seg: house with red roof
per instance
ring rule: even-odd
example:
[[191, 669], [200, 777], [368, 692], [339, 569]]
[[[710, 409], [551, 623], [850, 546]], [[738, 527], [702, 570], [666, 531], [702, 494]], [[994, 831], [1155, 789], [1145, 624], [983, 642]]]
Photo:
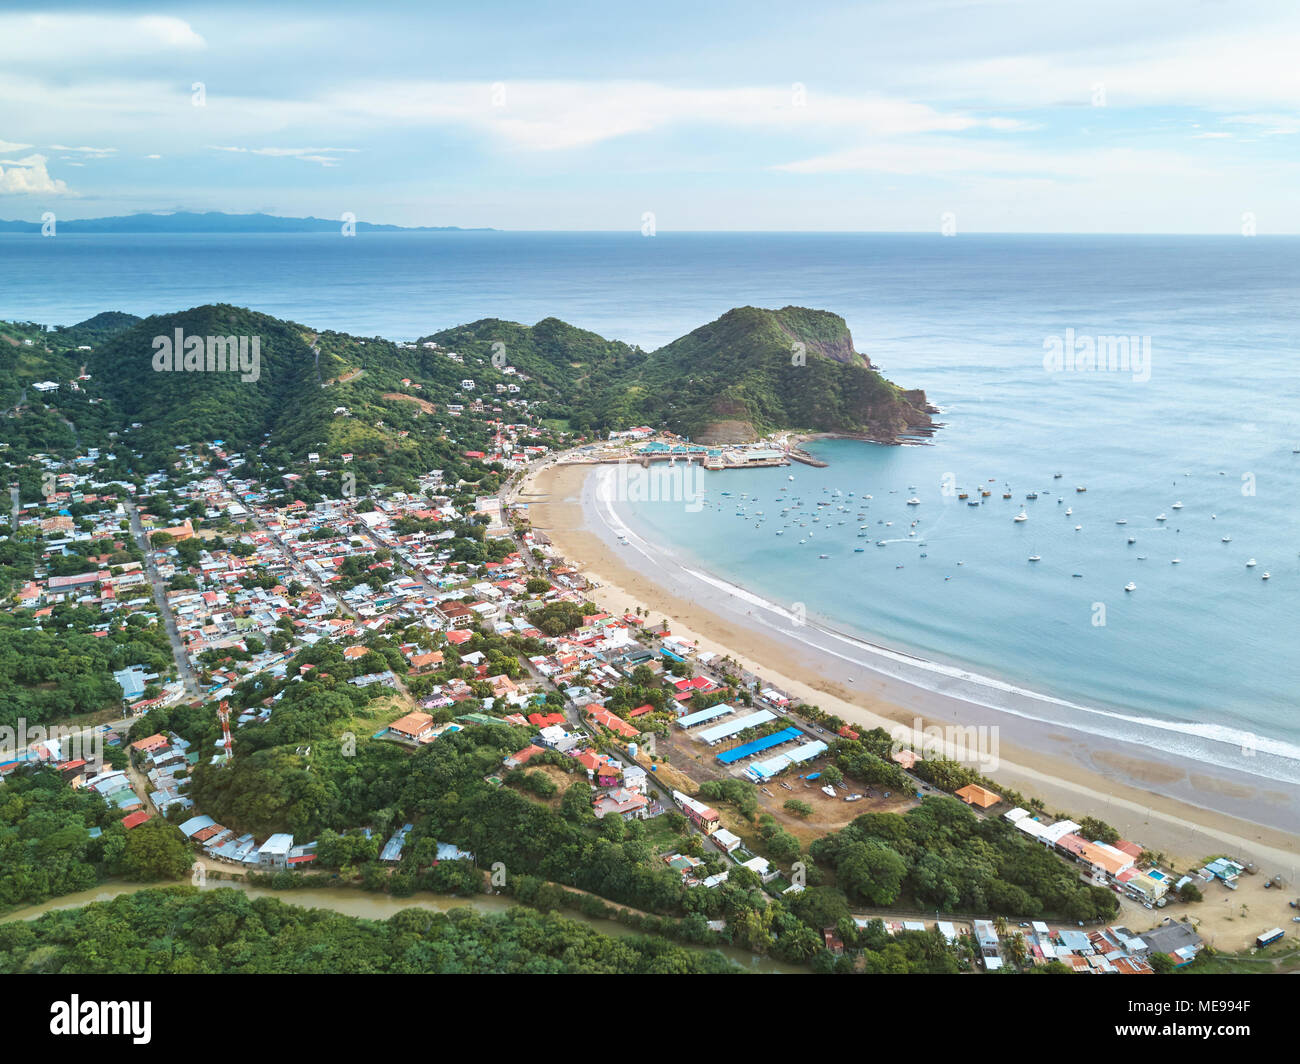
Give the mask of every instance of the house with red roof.
[[588, 706], [588, 718], [626, 738], [636, 738], [640, 733], [638, 729], [610, 711], [598, 706]]

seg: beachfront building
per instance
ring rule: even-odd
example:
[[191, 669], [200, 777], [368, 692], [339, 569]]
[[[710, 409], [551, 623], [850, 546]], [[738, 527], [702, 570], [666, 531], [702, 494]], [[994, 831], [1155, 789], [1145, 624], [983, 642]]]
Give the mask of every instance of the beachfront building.
[[954, 796], [969, 805], [983, 810], [987, 810], [1002, 801], [1001, 796], [981, 786], [974, 784], [970, 784], [954, 792]]

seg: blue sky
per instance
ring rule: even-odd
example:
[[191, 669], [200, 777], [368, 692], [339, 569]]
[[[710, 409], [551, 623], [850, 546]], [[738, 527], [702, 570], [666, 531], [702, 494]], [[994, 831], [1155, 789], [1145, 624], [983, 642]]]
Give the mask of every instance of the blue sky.
[[307, 4], [6, 4], [0, 12], [0, 218], [91, 217], [151, 210], [220, 210], [337, 217], [348, 210], [369, 221], [530, 229], [639, 229], [648, 210], [660, 230], [938, 230], [947, 214], [958, 231], [1239, 233], [1248, 213], [1259, 234], [1300, 232], [1300, 4], [1182, 0], [1178, 3], [909, 0], [886, 4], [700, 3], [324, 3]]

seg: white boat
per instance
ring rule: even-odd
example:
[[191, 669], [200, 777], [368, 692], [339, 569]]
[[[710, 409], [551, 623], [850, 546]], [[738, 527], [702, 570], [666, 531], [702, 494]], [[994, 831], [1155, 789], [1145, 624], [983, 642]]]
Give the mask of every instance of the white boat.
[[1266, 580], [1270, 579], [1270, 573], [1266, 571], [1261, 576], [1261, 580]]
[[1126, 519], [1119, 519], [1114, 522], [1118, 525], [1126, 525], [1127, 523]]
[[1124, 589], [1127, 592], [1132, 592], [1136, 590], [1136, 585], [1132, 582], [1127, 583]]
[[829, 555], [824, 553], [819, 555], [820, 560], [821, 559], [826, 559], [830, 556]]
[[1179, 501], [1174, 503], [1171, 508], [1177, 510], [1178, 510], [1183, 508], [1183, 504]]
[[1036, 554], [1029, 556], [1028, 561], [1031, 562], [1037, 562], [1041, 560], [1040, 556]]
[[907, 505], [912, 506], [920, 505], [920, 500], [916, 497], [912, 497], [907, 500]]
[[1022, 509], [1013, 519], [1016, 523], [1027, 521], [1028, 519], [1027, 513]]
[[1181, 559], [1179, 558], [1175, 558], [1171, 560], [1171, 564], [1179, 564], [1181, 563]]
[[1231, 542], [1231, 536], [1226, 535], [1221, 538], [1221, 542], [1226, 543]]
[[1075, 531], [1079, 531], [1083, 529], [1081, 525], [1077, 525], [1073, 527]]
[[829, 783], [821, 788], [822, 792], [833, 798], [836, 797], [836, 793], [833, 787]]
[[1154, 519], [1158, 522], [1162, 522], [1167, 520], [1167, 515], [1163, 513], [1160, 514]]
[[1250, 558], [1246, 563], [1246, 568], [1254, 568], [1257, 564], [1256, 559]]
[[1065, 515], [1067, 516], [1071, 516], [1073, 511], [1071, 506], [1066, 508]]
[[1135, 537], [1129, 536], [1127, 539], [1128, 544], [1134, 544], [1136, 541]]

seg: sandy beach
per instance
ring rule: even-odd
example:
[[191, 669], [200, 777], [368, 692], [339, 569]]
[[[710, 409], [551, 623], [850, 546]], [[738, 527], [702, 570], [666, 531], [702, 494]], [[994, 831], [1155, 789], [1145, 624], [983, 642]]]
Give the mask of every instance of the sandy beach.
[[[998, 726], [998, 762], [991, 778], [1046, 803], [1047, 812], [1099, 817], [1142, 846], [1162, 852], [1181, 871], [1212, 855], [1228, 854], [1256, 862], [1262, 874], [1243, 879], [1241, 889], [1230, 895], [1218, 883], [1207, 885], [1206, 904], [1196, 907], [1196, 916], [1221, 924], [1225, 948], [1245, 946], [1248, 928], [1266, 916], [1240, 918], [1241, 905], [1284, 919], [1286, 896], [1294, 895], [1300, 858], [1300, 793], [1288, 785], [1198, 762], [1185, 762], [1147, 747], [1112, 741], [1070, 728], [1012, 717], [854, 665], [842, 656], [784, 638], [779, 630], [766, 626], [744, 597], [734, 597], [666, 558], [626, 547], [598, 515], [588, 478], [596, 466], [560, 463], [536, 470], [522, 483], [517, 499], [528, 506], [534, 529], [545, 533], [560, 553], [600, 586], [590, 596], [610, 612], [633, 612], [638, 606], [654, 620], [668, 618], [674, 635], [718, 654], [727, 654], [774, 686], [855, 724], [889, 729], [914, 723]], [[1263, 891], [1264, 877], [1281, 873], [1290, 884], [1285, 891]]]

